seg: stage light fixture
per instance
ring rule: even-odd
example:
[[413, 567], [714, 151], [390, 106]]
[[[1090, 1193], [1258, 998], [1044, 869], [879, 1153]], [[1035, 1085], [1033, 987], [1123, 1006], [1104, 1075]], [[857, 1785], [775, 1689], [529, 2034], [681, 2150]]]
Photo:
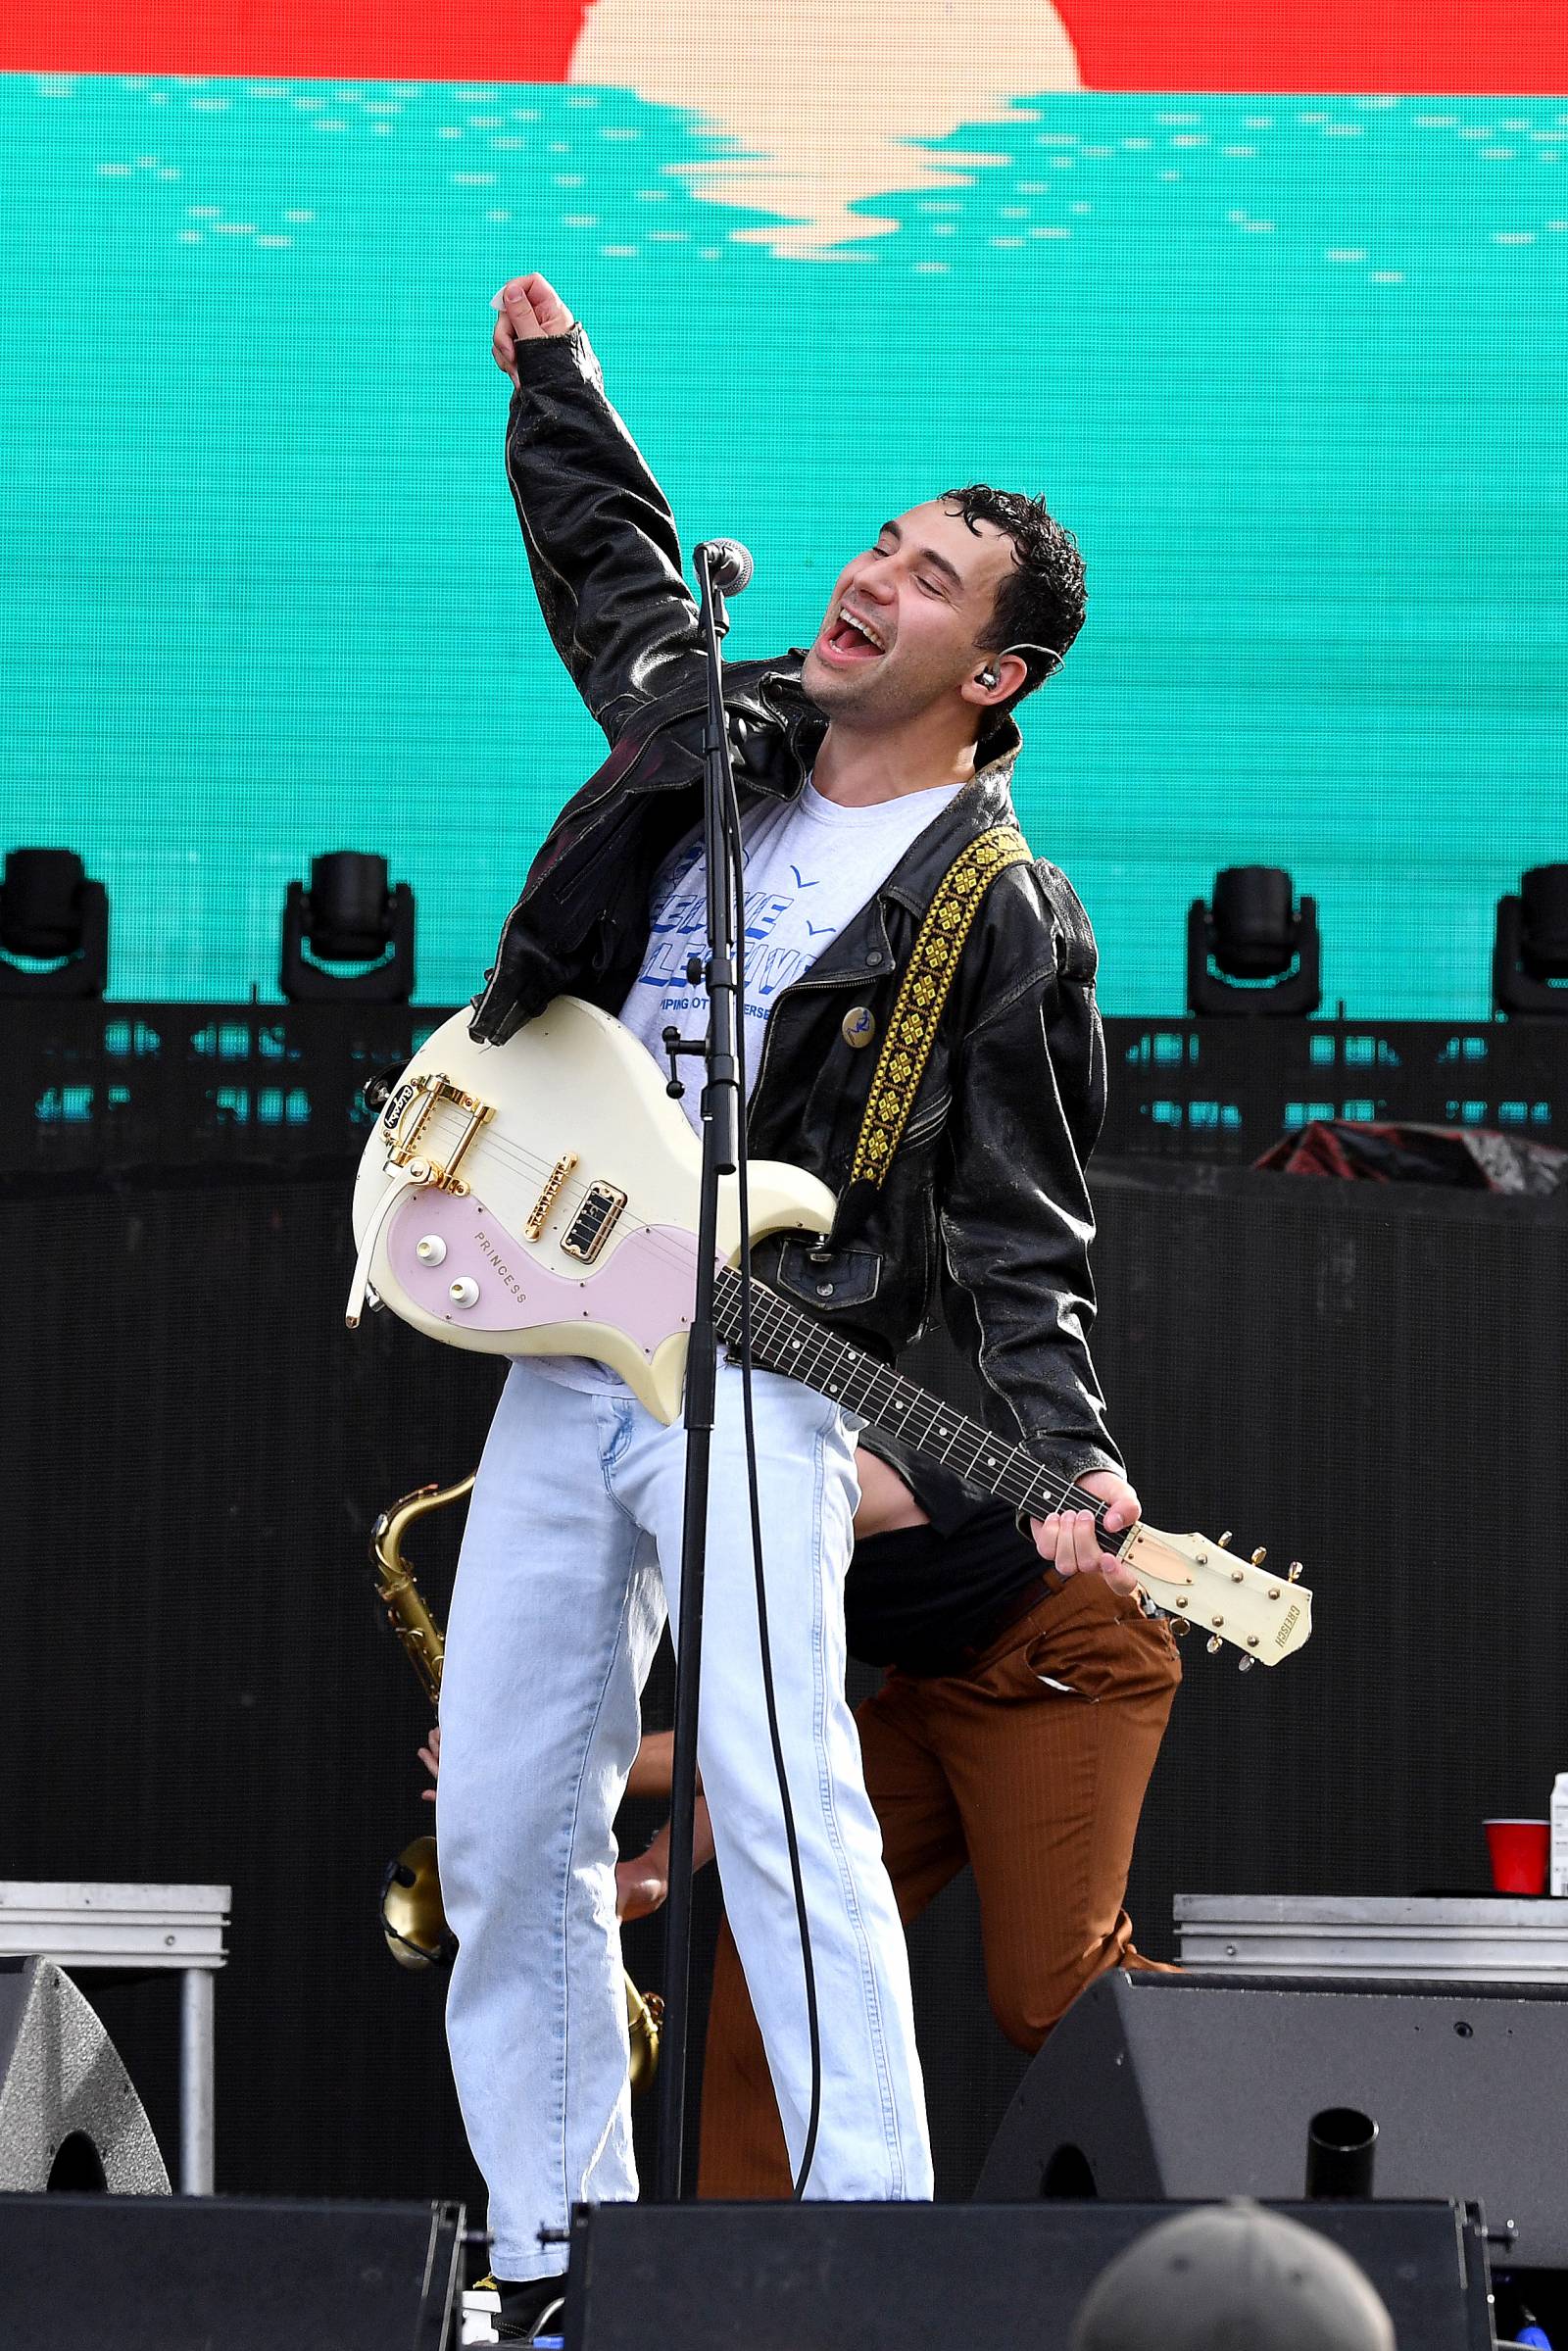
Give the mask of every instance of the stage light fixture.
[[23, 847], [8, 853], [0, 879], [0, 997], [94, 998], [103, 996], [108, 974], [108, 896], [102, 884], [87, 879], [81, 858], [70, 851]]
[[1285, 869], [1260, 866], [1224, 868], [1216, 874], [1211, 903], [1193, 901], [1188, 918], [1187, 984], [1189, 1009], [1196, 1014], [1262, 1014], [1305, 1016], [1315, 1010], [1320, 1001], [1320, 946], [1315, 900], [1304, 895], [1296, 908], [1292, 876]]
[[1523, 872], [1519, 893], [1499, 899], [1496, 913], [1493, 977], [1494, 1010], [1511, 1014], [1568, 1014], [1568, 863], [1553, 863]]
[[[386, 859], [378, 856], [344, 851], [313, 858], [309, 887], [297, 880], [288, 885], [282, 929], [281, 988], [288, 1002], [408, 1003], [415, 983], [415, 899], [408, 883], [388, 887]], [[332, 970], [334, 964], [363, 966], [356, 970]]]

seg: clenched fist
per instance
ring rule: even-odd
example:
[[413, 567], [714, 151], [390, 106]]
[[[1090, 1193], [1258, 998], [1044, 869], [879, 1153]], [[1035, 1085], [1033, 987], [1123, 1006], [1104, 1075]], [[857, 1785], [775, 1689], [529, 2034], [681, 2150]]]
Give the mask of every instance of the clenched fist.
[[516, 383], [515, 346], [520, 342], [564, 335], [575, 322], [572, 315], [541, 273], [531, 272], [508, 281], [493, 298], [492, 306], [498, 315], [492, 341], [492, 354], [498, 367]]

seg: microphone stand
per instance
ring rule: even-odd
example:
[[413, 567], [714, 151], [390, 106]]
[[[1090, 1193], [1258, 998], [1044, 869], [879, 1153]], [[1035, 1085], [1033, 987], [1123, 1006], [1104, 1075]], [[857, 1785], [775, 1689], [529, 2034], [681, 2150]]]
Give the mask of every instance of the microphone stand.
[[[700, 593], [699, 626], [709, 661], [708, 712], [704, 740], [704, 835], [707, 863], [709, 1032], [703, 1044], [665, 1032], [673, 1092], [678, 1090], [677, 1053], [701, 1053], [707, 1066], [702, 1107], [702, 1163], [695, 1299], [685, 1377], [684, 1417], [687, 1436], [680, 1591], [677, 1628], [669, 1875], [665, 1913], [664, 2011], [659, 2070], [657, 2200], [680, 2202], [683, 2180], [698, 1733], [711, 1441], [715, 1409], [717, 1339], [714, 1309], [719, 1179], [738, 1169], [740, 1119], [736, 954], [738, 915], [730, 864], [730, 826], [737, 805], [724, 713], [719, 642], [730, 624], [707, 547], [698, 547], [693, 560]], [[695, 956], [687, 967], [693, 985], [705, 974]]]

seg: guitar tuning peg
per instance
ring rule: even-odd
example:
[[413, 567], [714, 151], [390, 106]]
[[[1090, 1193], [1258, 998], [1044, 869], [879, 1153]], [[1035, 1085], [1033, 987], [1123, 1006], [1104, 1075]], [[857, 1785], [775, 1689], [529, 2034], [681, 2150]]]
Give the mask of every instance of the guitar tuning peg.
[[1266, 1557], [1266, 1547], [1260, 1546], [1250, 1554], [1251, 1564], [1258, 1566], [1262, 1564]]
[[1218, 1539], [1218, 1547], [1227, 1547], [1233, 1540], [1232, 1530], [1226, 1530]]
[[1255, 1658], [1250, 1655], [1241, 1655], [1237, 1661], [1237, 1668], [1239, 1672], [1244, 1673], [1250, 1672], [1256, 1662]]
[[1290, 1565], [1288, 1575], [1288, 1581], [1293, 1583], [1298, 1580], [1302, 1572], [1302, 1562], [1294, 1560]]
[[1190, 1619], [1172, 1615], [1167, 1617], [1166, 1621], [1172, 1634], [1184, 1641], [1189, 1637], [1192, 1629]]
[[1207, 1652], [1211, 1654], [1217, 1654], [1223, 1645], [1219, 1635], [1211, 1635], [1206, 1644]]

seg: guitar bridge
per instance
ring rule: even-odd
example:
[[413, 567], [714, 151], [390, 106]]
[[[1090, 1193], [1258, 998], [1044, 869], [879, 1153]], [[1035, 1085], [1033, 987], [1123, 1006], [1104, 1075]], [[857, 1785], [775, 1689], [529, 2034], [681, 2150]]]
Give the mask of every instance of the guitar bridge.
[[[415, 1181], [462, 1197], [469, 1188], [457, 1171], [476, 1135], [495, 1117], [494, 1107], [460, 1089], [443, 1075], [432, 1073], [400, 1088], [382, 1114], [390, 1133], [388, 1165], [405, 1169]], [[419, 1151], [419, 1143], [432, 1113], [439, 1104], [448, 1104], [466, 1114], [466, 1122], [443, 1163]], [[411, 1122], [408, 1113], [418, 1103]]]
[[558, 1158], [524, 1225], [524, 1238], [531, 1242], [537, 1242], [542, 1238], [546, 1224], [567, 1178], [577, 1164], [577, 1153], [565, 1152]]
[[592, 1263], [599, 1254], [626, 1204], [627, 1194], [605, 1182], [597, 1182], [589, 1187], [582, 1205], [560, 1244], [564, 1251], [585, 1263]]

